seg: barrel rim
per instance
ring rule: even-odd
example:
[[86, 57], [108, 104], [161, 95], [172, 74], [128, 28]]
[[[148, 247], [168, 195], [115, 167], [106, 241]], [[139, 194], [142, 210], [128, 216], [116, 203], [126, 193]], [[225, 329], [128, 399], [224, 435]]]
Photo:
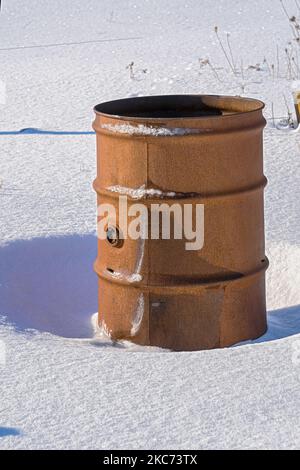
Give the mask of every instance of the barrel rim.
[[[100, 103], [93, 108], [96, 115], [108, 118], [128, 121], [153, 122], [161, 122], [163, 118], [173, 122], [178, 122], [184, 120], [211, 120], [218, 122], [228, 120], [235, 117], [246, 116], [263, 110], [266, 104], [259, 99], [238, 96], [205, 94], [176, 94], [172, 95], [148, 95], [137, 97], [132, 97], [113, 100]], [[195, 104], [199, 99], [205, 107], [222, 111], [227, 109], [220, 105], [225, 102], [229, 106], [239, 106], [237, 110], [227, 114], [222, 114], [214, 115], [209, 113], [198, 116], [171, 116], [152, 116], [150, 112], [148, 116], [143, 116], [117, 112], [117, 107], [126, 105], [132, 103], [145, 103], [145, 101], [157, 101], [161, 100], [167, 102], [172, 100], [183, 103], [187, 99]], [[244, 109], [246, 104], [249, 104], [249, 109]], [[207, 107], [207, 102], [210, 103]], [[111, 107], [111, 113], [109, 110]]]

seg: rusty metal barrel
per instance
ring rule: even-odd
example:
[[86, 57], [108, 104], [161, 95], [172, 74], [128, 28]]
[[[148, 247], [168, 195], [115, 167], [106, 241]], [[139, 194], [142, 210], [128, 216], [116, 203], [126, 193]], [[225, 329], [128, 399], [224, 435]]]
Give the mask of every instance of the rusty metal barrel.
[[135, 203], [142, 203], [150, 210], [153, 204], [166, 204], [171, 207], [175, 202], [184, 211], [185, 205], [204, 205], [204, 245], [199, 250], [186, 250], [186, 239], [169, 238], [144, 238], [134, 239], [122, 237], [118, 220], [114, 226], [107, 225], [107, 237], [98, 240], [98, 256], [94, 266], [99, 279], [99, 323], [114, 340], [124, 339], [143, 345], [157, 346], [174, 350], [196, 350], [223, 347], [261, 336], [266, 330], [265, 273], [268, 263], [265, 253], [264, 236], [264, 188], [267, 181], [263, 173], [263, 129], [266, 123], [262, 113], [264, 104], [257, 100], [239, 97], [204, 95], [170, 95], [138, 97], [102, 103], [95, 107], [96, 118], [93, 124], [97, 138], [97, 177], [93, 183], [99, 204], [109, 204], [115, 207], [118, 219], [120, 196], [127, 196], [128, 212]]

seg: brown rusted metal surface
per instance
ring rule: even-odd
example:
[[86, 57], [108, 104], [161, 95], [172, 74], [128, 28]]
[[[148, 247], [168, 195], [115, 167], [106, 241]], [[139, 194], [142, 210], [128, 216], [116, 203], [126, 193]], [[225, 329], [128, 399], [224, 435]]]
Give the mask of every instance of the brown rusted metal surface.
[[[123, 240], [121, 244], [115, 243], [116, 233], [110, 233], [111, 240], [98, 240], [98, 257], [95, 263], [95, 270], [99, 277], [99, 323], [105, 327], [114, 339], [127, 339], [140, 344], [157, 346], [178, 350], [193, 350], [223, 347], [262, 335], [266, 329], [265, 274], [268, 262], [265, 256], [263, 191], [266, 181], [263, 171], [263, 129], [265, 122], [262, 114], [263, 102], [236, 97], [188, 95], [134, 98], [100, 104], [95, 108], [96, 116], [93, 126], [97, 135], [97, 177], [94, 184], [99, 203], [109, 203], [118, 207], [119, 194], [126, 189], [129, 196], [128, 206], [139, 201], [149, 206], [152, 202], [205, 204], [205, 239], [203, 248], [198, 251], [186, 251], [185, 240]], [[138, 200], [133, 190], [142, 187], [146, 189]], [[155, 135], [147, 133], [148, 127], [157, 129]]]
[[298, 91], [294, 91], [293, 96], [294, 94], [294, 103], [296, 115], [298, 124], [300, 124], [300, 92]]

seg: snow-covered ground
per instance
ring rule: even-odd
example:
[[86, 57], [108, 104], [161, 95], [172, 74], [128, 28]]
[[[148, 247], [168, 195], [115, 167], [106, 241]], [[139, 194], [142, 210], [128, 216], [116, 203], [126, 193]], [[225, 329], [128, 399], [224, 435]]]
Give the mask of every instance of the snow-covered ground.
[[[6, 103], [0, 96], [0, 324], [0, 449], [111, 448], [299, 448], [300, 444], [300, 209], [300, 135], [281, 132], [272, 128], [272, 102], [276, 119], [287, 115], [285, 99], [292, 111], [291, 78], [299, 78], [296, 51], [300, 52], [279, 0], [113, 0], [52, 0], [3, 0], [0, 16], [0, 92], [6, 84]], [[267, 279], [267, 296], [269, 315], [269, 331], [264, 337], [252, 344], [221, 350], [186, 353], [177, 353], [122, 344], [115, 345], [94, 336], [90, 319], [97, 309], [97, 279], [91, 267], [96, 254], [95, 221], [95, 196], [91, 186], [95, 173], [95, 137], [90, 133], [94, 104], [107, 100], [139, 94], [196, 93], [241, 94], [265, 100], [268, 125], [265, 132], [265, 172], [270, 182], [266, 191], [266, 240], [270, 266]], [[214, 29], [216, 25], [225, 45], [229, 31], [234, 59], [239, 73], [234, 77], [220, 48]], [[293, 73], [290, 77], [285, 47], [294, 49]], [[285, 0], [289, 15], [300, 15], [296, 1]], [[36, 128], [46, 132], [17, 133], [24, 128]], [[134, 61], [132, 74], [127, 66]]]

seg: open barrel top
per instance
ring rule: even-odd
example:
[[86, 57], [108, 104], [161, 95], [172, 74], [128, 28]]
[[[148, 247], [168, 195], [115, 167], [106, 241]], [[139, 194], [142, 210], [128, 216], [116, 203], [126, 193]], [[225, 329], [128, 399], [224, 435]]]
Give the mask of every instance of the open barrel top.
[[232, 96], [206, 95], [196, 95], [185, 94], [181, 95], [173, 95], [151, 96], [135, 97], [110, 101], [98, 104], [94, 109], [96, 114], [114, 118], [127, 119], [160, 119], [164, 118], [171, 119], [194, 118], [206, 118], [213, 117], [218, 119], [233, 115], [249, 113], [260, 111], [264, 108], [264, 103], [255, 99]]

